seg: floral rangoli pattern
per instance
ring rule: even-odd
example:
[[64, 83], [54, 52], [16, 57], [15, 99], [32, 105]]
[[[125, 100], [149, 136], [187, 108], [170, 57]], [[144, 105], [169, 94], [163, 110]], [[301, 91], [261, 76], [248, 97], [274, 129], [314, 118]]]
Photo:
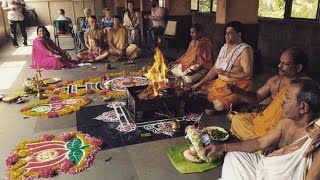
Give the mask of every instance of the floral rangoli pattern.
[[39, 101], [35, 103], [33, 103], [24, 108], [20, 110], [21, 112], [22, 113], [29, 116], [33, 116], [48, 117], [50, 118], [55, 117], [66, 115], [78, 110], [82, 107], [90, 103], [92, 101], [86, 97], [73, 97], [63, 98], [58, 96], [54, 96], [49, 99]]
[[21, 142], [17, 146], [10, 154], [6, 161], [6, 167], [7, 165], [6, 173], [7, 179], [23, 179], [46, 178], [51, 177], [58, 174], [65, 173], [75, 174], [89, 167], [93, 161], [94, 155], [102, 147], [102, 141], [91, 136], [80, 132], [68, 132], [59, 136], [49, 135], [45, 135], [42, 137], [34, 140]]

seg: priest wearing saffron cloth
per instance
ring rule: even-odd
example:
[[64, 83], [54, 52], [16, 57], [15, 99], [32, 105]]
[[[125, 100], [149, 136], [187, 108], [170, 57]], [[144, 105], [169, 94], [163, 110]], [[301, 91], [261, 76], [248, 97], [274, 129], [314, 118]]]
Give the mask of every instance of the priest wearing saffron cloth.
[[[218, 155], [227, 152], [224, 161], [221, 180], [275, 180], [320, 180], [320, 174], [319, 170], [320, 166], [320, 152], [319, 148], [320, 136], [320, 122], [319, 118], [320, 106], [320, 89], [318, 84], [311, 80], [301, 79], [296, 79], [291, 82], [282, 101], [281, 106], [283, 117], [277, 126], [264, 136], [236, 143], [218, 144], [214, 144], [208, 145], [205, 149], [206, 156]], [[264, 152], [263, 155], [254, 153], [260, 150], [265, 149], [272, 146], [277, 146], [276, 150], [272, 152]]]
[[220, 51], [217, 59], [214, 66], [201, 81], [191, 87], [194, 90], [200, 90], [194, 93], [194, 95], [206, 95], [209, 102], [213, 104], [214, 108], [214, 111], [220, 111], [227, 110], [231, 103], [238, 103], [242, 101], [237, 95], [233, 94], [228, 90], [227, 85], [229, 84], [233, 84], [242, 89], [246, 89], [247, 90], [251, 89], [252, 83], [251, 79], [253, 70], [253, 51], [251, 47], [247, 44], [242, 42], [241, 36], [242, 34], [242, 24], [238, 21], [231, 21], [226, 26], [226, 31], [225, 38], [226, 42], [223, 46]]
[[282, 116], [281, 108], [280, 107], [282, 98], [283, 98], [288, 87], [291, 81], [295, 79], [311, 79], [303, 73], [306, 67], [308, 62], [308, 58], [306, 53], [300, 48], [293, 47], [288, 49], [283, 52], [280, 58], [280, 62], [278, 66], [279, 70], [279, 74], [273, 76], [261, 87], [255, 92], [249, 92], [232, 85], [229, 87], [232, 93], [237, 94], [241, 99], [247, 103], [254, 104], [259, 103], [265, 99], [271, 97], [272, 100], [265, 110], [261, 113], [238, 113], [232, 116], [231, 119], [232, 123], [231, 128], [231, 132], [241, 140], [245, 140], [254, 138], [265, 135], [269, 131], [273, 129], [278, 123]]
[[190, 35], [192, 39], [190, 43], [186, 53], [182, 55], [179, 59], [169, 64], [171, 71], [175, 76], [180, 77], [187, 83], [196, 83], [201, 79], [209, 72], [213, 65], [212, 50], [212, 46], [210, 40], [202, 35], [202, 29], [200, 24], [194, 24], [190, 29]]

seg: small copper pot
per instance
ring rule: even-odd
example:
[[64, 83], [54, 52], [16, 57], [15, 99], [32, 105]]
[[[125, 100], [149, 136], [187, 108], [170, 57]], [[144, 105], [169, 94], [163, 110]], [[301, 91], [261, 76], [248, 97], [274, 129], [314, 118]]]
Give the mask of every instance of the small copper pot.
[[173, 120], [175, 121], [172, 121], [171, 127], [173, 131], [177, 131], [180, 130], [180, 122], [177, 120]]

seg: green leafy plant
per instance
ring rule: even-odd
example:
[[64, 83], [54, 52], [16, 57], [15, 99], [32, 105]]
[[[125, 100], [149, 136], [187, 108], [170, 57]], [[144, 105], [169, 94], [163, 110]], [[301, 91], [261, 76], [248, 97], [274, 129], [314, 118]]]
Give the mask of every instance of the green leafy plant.
[[302, 18], [312, 19], [316, 19], [317, 11], [319, 0], [307, 0], [301, 1], [297, 0], [293, 0], [292, 8], [291, 13], [291, 17]]
[[258, 15], [260, 17], [277, 18], [284, 18], [285, 4], [285, 0], [259, 0], [259, 4]]

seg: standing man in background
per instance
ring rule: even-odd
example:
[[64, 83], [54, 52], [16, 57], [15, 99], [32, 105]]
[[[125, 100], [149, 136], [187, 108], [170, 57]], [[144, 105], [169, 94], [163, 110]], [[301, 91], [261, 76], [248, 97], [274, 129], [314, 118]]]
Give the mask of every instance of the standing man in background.
[[159, 6], [159, 0], [151, 0], [150, 4], [151, 6], [151, 14], [147, 16], [147, 15], [143, 17], [146, 19], [150, 19], [152, 22], [152, 28], [150, 31], [154, 48], [157, 47], [158, 47], [158, 39], [162, 37], [164, 33], [166, 24], [165, 19], [165, 10], [164, 8]]
[[10, 26], [10, 34], [12, 42], [14, 46], [14, 47], [18, 48], [19, 46], [17, 42], [16, 31], [16, 27], [18, 23], [19, 26], [22, 34], [23, 40], [23, 45], [27, 46], [27, 35], [24, 22], [25, 17], [24, 16], [22, 12], [23, 8], [25, 8], [25, 4], [24, 0], [2, 0], [2, 6], [3, 10], [8, 12], [8, 18]]

